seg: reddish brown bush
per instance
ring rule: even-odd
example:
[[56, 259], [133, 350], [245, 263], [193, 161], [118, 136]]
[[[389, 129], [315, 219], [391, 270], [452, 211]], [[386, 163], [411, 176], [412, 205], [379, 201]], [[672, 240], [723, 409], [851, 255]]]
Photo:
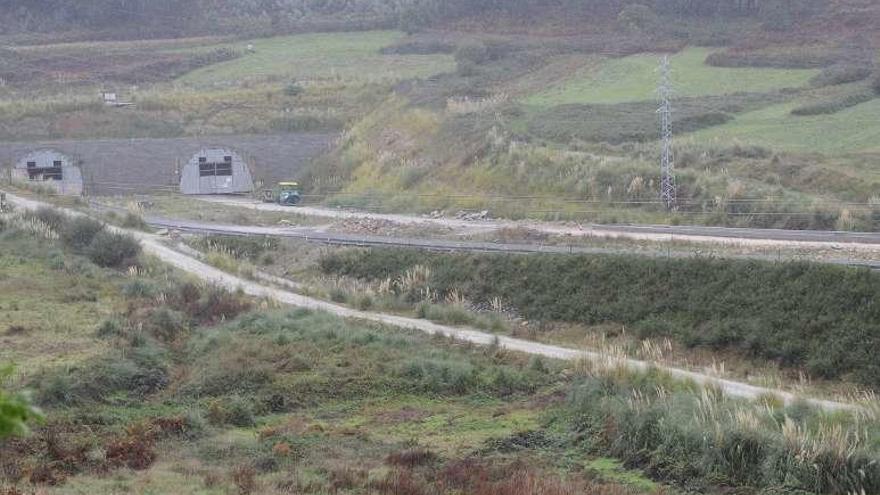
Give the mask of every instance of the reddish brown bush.
[[138, 424], [130, 427], [124, 436], [112, 440], [105, 445], [106, 459], [109, 464], [116, 467], [124, 466], [136, 470], [144, 470], [151, 466], [157, 456], [154, 450], [154, 444], [156, 433], [148, 424]]
[[486, 468], [473, 459], [469, 458], [448, 463], [441, 472], [438, 482], [445, 488], [464, 491], [474, 484], [483, 483], [487, 482], [489, 478], [489, 474]]
[[66, 480], [67, 476], [59, 467], [57, 462], [51, 462], [47, 463], [41, 463], [34, 467], [29, 477], [30, 484], [37, 484], [54, 486], [62, 484]]
[[417, 448], [415, 449], [410, 449], [392, 453], [386, 458], [386, 463], [403, 467], [412, 468], [430, 463], [437, 459], [437, 455], [427, 449]]
[[383, 481], [374, 484], [374, 488], [382, 495], [429, 495], [431, 492], [422, 483], [417, 480], [407, 471], [395, 471], [388, 474]]
[[366, 481], [367, 475], [366, 471], [355, 469], [347, 466], [343, 466], [333, 469], [330, 473], [330, 489], [331, 493], [336, 493], [340, 491], [349, 491], [356, 488]]
[[231, 475], [231, 480], [236, 487], [240, 495], [247, 495], [253, 493], [257, 488], [256, 471], [252, 466], [244, 465], [233, 468]]
[[181, 436], [186, 432], [187, 426], [186, 418], [182, 416], [176, 416], [172, 417], [157, 417], [149, 420], [149, 429], [153, 432], [154, 436], [160, 437]]

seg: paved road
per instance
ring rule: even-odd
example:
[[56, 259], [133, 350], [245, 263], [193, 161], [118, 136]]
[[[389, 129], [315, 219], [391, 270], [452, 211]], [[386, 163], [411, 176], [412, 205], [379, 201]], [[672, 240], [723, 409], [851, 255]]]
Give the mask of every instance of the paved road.
[[[636, 250], [552, 244], [461, 241], [414, 237], [366, 235], [328, 232], [309, 227], [266, 227], [223, 224], [149, 216], [144, 219], [150, 226], [191, 233], [242, 236], [254, 235], [293, 238], [311, 242], [342, 246], [377, 247], [393, 247], [412, 248], [445, 252], [491, 252], [517, 254], [628, 254], [661, 258], [687, 258], [713, 255], [707, 252], [656, 249], [650, 250], [642, 249]], [[819, 262], [880, 270], [880, 261], [871, 261], [848, 259], [824, 259]], [[770, 261], [801, 259], [758, 254], [723, 254], [724, 258]]]
[[[788, 404], [800, 399], [825, 410], [857, 410], [858, 406], [846, 403], [803, 397], [787, 392], [719, 378], [687, 370], [659, 365], [639, 360], [614, 358], [592, 351], [572, 349], [487, 333], [471, 328], [440, 325], [424, 320], [380, 313], [361, 311], [237, 277], [208, 265], [191, 256], [166, 246], [158, 236], [134, 231], [127, 231], [140, 239], [145, 250], [163, 261], [204, 280], [234, 290], [240, 289], [252, 296], [269, 298], [294, 306], [329, 312], [342, 317], [371, 321], [398, 328], [416, 330], [430, 334], [438, 334], [482, 345], [491, 345], [496, 343], [504, 349], [568, 361], [582, 360], [613, 367], [622, 367], [638, 371], [643, 371], [654, 368], [670, 374], [673, 378], [692, 381], [696, 384], [718, 386], [726, 395], [753, 400], [773, 394]], [[8, 195], [9, 201], [21, 207], [32, 209], [51, 205], [13, 195]], [[75, 211], [61, 208], [69, 214], [78, 215]]]
[[827, 247], [843, 245], [880, 251], [880, 233], [741, 228], [690, 226], [635, 225], [607, 225], [591, 224], [575, 225], [547, 222], [496, 220], [479, 220], [471, 221], [454, 218], [437, 218], [412, 215], [371, 213], [309, 206], [293, 208], [272, 204], [261, 203], [247, 198], [224, 196], [199, 196], [198, 199], [208, 202], [266, 211], [284, 211], [304, 215], [338, 219], [370, 219], [381, 220], [407, 225], [429, 225], [472, 230], [476, 229], [493, 230], [508, 228], [525, 228], [553, 235], [562, 235], [586, 237], [615, 237], [659, 241], [681, 241], [765, 245], [796, 245], [816, 247]]

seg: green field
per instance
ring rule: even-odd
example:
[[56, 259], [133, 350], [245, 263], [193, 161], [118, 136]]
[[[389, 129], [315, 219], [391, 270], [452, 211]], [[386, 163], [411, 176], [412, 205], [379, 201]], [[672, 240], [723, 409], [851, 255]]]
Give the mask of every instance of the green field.
[[[566, 81], [529, 97], [524, 103], [548, 107], [565, 104], [603, 103], [608, 104], [648, 100], [656, 97], [656, 89], [659, 78], [658, 70], [660, 55], [642, 54], [618, 59], [608, 59], [597, 68], [584, 69]], [[676, 96], [680, 97], [730, 94], [740, 92], [765, 92], [778, 89], [804, 86], [818, 71], [756, 68], [720, 68], [708, 66], [704, 62], [711, 50], [703, 48], [689, 48], [671, 57], [672, 76]]]
[[690, 141], [703, 144], [739, 142], [764, 146], [783, 151], [832, 154], [865, 151], [875, 151], [880, 148], [880, 128], [877, 124], [877, 116], [880, 111], [880, 100], [875, 100], [829, 115], [805, 116], [793, 116], [789, 113], [798, 104], [787, 104], [777, 105], [739, 115], [729, 123], [699, 131], [685, 138]]
[[324, 33], [277, 37], [238, 43], [233, 47], [244, 52], [249, 43], [253, 44], [254, 52], [238, 59], [197, 70], [182, 77], [181, 82], [196, 85], [205, 85], [278, 79], [355, 81], [362, 82], [385, 82], [429, 75], [454, 70], [454, 62], [449, 55], [382, 55], [379, 51], [402, 37], [402, 33], [391, 31], [373, 31], [353, 33]]

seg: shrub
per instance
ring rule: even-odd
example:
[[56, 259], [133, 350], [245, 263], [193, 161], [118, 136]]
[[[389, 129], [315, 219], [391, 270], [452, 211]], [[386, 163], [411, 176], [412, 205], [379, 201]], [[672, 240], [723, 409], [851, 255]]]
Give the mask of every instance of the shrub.
[[78, 216], [70, 220], [65, 224], [60, 233], [62, 242], [68, 247], [78, 252], [83, 252], [89, 247], [98, 234], [104, 230], [104, 225], [97, 221], [87, 217]]
[[103, 338], [117, 337], [123, 335], [124, 324], [115, 318], [108, 318], [99, 325], [95, 333], [98, 338]]
[[100, 231], [94, 237], [87, 250], [88, 257], [96, 264], [100, 266], [114, 268], [120, 268], [134, 263], [141, 252], [141, 247], [138, 241], [130, 235], [106, 231]]
[[208, 418], [211, 423], [218, 425], [230, 425], [242, 427], [246, 427], [253, 426], [255, 423], [253, 407], [251, 401], [242, 397], [235, 396], [225, 400], [215, 400], [210, 403], [208, 409]]
[[290, 97], [294, 97], [298, 96], [304, 92], [303, 87], [297, 82], [295, 81], [290, 83], [285, 87], [284, 91], [285, 95]]
[[56, 232], [60, 233], [65, 225], [68, 221], [68, 219], [64, 214], [53, 208], [49, 207], [41, 207], [34, 212], [33, 216], [48, 225]]
[[137, 213], [127, 212], [122, 221], [121, 224], [122, 227], [127, 228], [145, 231], [149, 230], [149, 226], [141, 215], [135, 214]]
[[187, 326], [184, 315], [166, 307], [159, 307], [151, 311], [147, 320], [145, 327], [153, 336], [161, 341], [167, 342], [171, 342], [187, 330]]
[[626, 6], [622, 9], [618, 15], [617, 20], [618, 25], [627, 30], [639, 32], [645, 31], [654, 28], [659, 20], [655, 11], [651, 8], [645, 5], [634, 3]]
[[857, 105], [870, 101], [876, 97], [873, 93], [864, 92], [845, 96], [844, 97], [798, 107], [792, 110], [791, 114], [797, 116], [806, 116], [828, 114], [832, 114]]
[[106, 460], [112, 465], [119, 467], [123, 466], [135, 470], [143, 470], [149, 468], [156, 459], [153, 434], [146, 425], [137, 425], [128, 429], [125, 435], [112, 440], [104, 447]]
[[[583, 438], [582, 447], [593, 453], [618, 457], [627, 465], [641, 467], [662, 479], [676, 481], [687, 480], [691, 487], [697, 489], [719, 484], [752, 488], [751, 494], [785, 484], [788, 493], [826, 493], [830, 494], [875, 493], [880, 489], [880, 466], [867, 460], [876, 456], [852, 437], [832, 438], [835, 427], [823, 422], [823, 413], [807, 410], [798, 413], [803, 419], [796, 419], [787, 411], [764, 410], [708, 393], [697, 396], [690, 392], [672, 392], [660, 398], [649, 393], [656, 388], [656, 380], [646, 375], [633, 380], [619, 382], [603, 377], [585, 379], [573, 389], [569, 407], [571, 426]], [[744, 418], [744, 423], [729, 420], [735, 417]]]
[[70, 371], [57, 371], [35, 378], [38, 401], [44, 405], [71, 405], [104, 402], [114, 393], [123, 392], [134, 398], [143, 398], [165, 387], [169, 380], [165, 353], [150, 344], [126, 350], [124, 355], [120, 354], [93, 359]]
[[428, 449], [420, 448], [416, 448], [390, 453], [386, 459], [386, 463], [393, 465], [406, 467], [411, 469], [415, 467], [420, 466], [434, 462], [437, 458], [436, 454]]
[[252, 305], [250, 299], [239, 293], [232, 293], [219, 286], [207, 286], [200, 294], [199, 299], [181, 308], [200, 324], [212, 324], [234, 318], [239, 315], [251, 309]]
[[253, 466], [242, 465], [234, 468], [231, 474], [231, 479], [236, 488], [239, 495], [247, 495], [252, 493], [256, 490], [258, 486], [256, 478], [257, 473]]
[[155, 286], [150, 282], [141, 278], [137, 278], [124, 285], [122, 289], [122, 294], [128, 298], [149, 298], [154, 296], [157, 291]]
[[820, 87], [838, 85], [865, 80], [871, 76], [873, 72], [872, 68], [868, 66], [844, 65], [834, 65], [826, 68], [821, 72], [810, 80], [810, 84], [815, 87]]

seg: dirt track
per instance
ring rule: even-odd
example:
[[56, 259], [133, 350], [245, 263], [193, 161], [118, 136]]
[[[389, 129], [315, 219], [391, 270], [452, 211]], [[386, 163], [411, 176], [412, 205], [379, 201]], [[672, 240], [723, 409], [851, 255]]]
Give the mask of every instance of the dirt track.
[[[437, 324], [424, 320], [380, 313], [361, 311], [301, 295], [248, 280], [226, 273], [165, 245], [159, 236], [132, 231], [128, 231], [140, 239], [146, 252], [175, 267], [209, 282], [234, 290], [241, 288], [246, 293], [253, 296], [271, 298], [288, 305], [329, 312], [342, 317], [375, 322], [394, 327], [416, 330], [431, 334], [439, 334], [482, 345], [497, 344], [505, 349], [562, 360], [585, 360], [597, 363], [604, 363], [641, 371], [653, 367], [665, 371], [675, 378], [718, 387], [730, 396], [749, 399], [755, 399], [772, 394], [788, 403], [801, 399], [815, 406], [828, 410], [852, 410], [859, 406], [839, 402], [799, 397], [788, 392], [760, 387], [734, 381], [720, 379], [707, 375], [686, 370], [656, 365], [643, 361], [613, 358], [591, 351], [572, 349], [486, 333], [472, 328], [452, 327]], [[9, 201], [23, 208], [34, 209], [48, 204], [8, 194]], [[79, 214], [70, 210], [65, 210], [72, 214]]]

